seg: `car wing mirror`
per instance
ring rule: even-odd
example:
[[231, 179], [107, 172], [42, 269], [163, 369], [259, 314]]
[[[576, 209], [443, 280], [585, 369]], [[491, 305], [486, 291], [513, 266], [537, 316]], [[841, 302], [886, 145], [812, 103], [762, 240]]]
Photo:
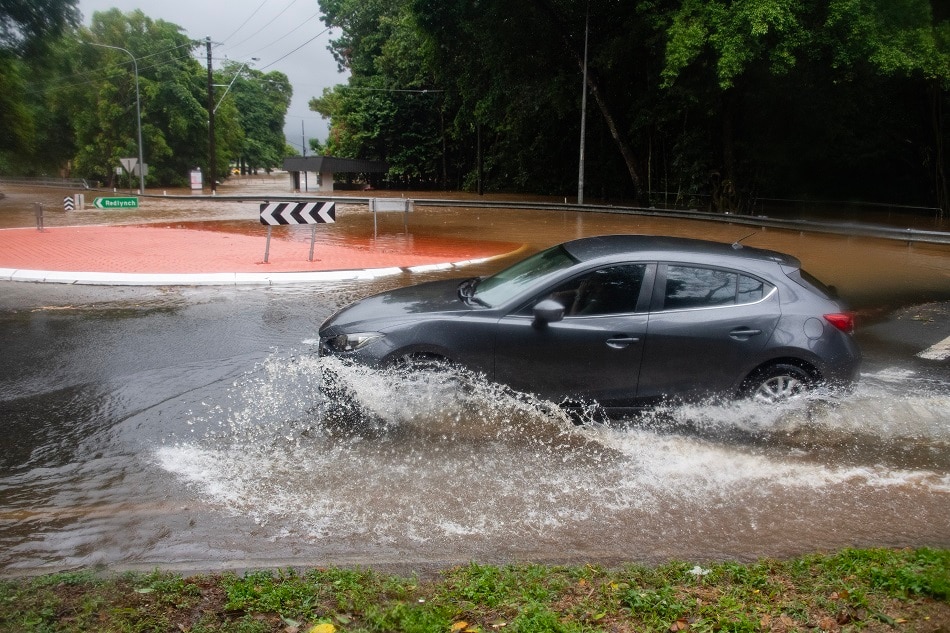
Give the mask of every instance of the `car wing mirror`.
[[534, 318], [536, 323], [543, 324], [560, 321], [564, 318], [565, 312], [565, 307], [560, 303], [552, 299], [545, 299], [536, 304], [533, 309]]

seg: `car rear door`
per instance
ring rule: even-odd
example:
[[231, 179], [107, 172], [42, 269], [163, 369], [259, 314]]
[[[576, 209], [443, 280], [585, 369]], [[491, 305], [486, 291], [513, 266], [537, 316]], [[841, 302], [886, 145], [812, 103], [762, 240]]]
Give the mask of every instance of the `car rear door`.
[[759, 363], [758, 356], [771, 336], [780, 317], [778, 293], [774, 286], [745, 273], [708, 266], [670, 263], [660, 265], [657, 273], [644, 348], [638, 392], [640, 399], [652, 400], [673, 397], [695, 398], [718, 393], [731, 394], [740, 380]]

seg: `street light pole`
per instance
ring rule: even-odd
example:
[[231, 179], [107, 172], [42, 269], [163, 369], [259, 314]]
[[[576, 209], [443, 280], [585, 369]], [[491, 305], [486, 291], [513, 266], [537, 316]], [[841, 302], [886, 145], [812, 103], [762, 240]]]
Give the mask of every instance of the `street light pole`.
[[140, 188], [138, 193], [143, 194], [145, 190], [144, 179], [144, 169], [142, 133], [140, 98], [138, 71], [137, 64], [137, 60], [131, 52], [121, 47], [90, 42], [86, 42], [87, 44], [100, 47], [119, 50], [129, 55], [133, 62], [135, 78], [136, 96], [137, 129], [138, 135], [138, 161]]

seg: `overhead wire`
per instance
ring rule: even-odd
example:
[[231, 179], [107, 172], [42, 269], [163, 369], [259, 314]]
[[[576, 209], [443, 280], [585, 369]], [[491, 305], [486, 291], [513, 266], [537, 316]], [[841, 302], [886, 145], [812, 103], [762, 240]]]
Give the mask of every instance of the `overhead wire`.
[[248, 41], [269, 26], [293, 6], [298, 0], [290, 0], [292, 1], [288, 4], [270, 20], [263, 25], [256, 31], [244, 39], [237, 43], [232, 45], [234, 48]]
[[259, 6], [255, 9], [241, 25], [223, 41], [226, 42], [243, 28], [256, 14], [269, 0], [263, 0]]
[[278, 43], [282, 42], [285, 38], [303, 27], [312, 20], [320, 15], [319, 12], [313, 14], [295, 27], [277, 39], [257, 49], [250, 54], [255, 55], [264, 50]]
[[293, 54], [306, 46], [327, 32], [331, 30], [331, 27], [328, 27], [322, 31], [299, 46], [291, 51], [284, 55], [267, 65], [262, 67], [260, 70], [264, 70], [272, 66]]

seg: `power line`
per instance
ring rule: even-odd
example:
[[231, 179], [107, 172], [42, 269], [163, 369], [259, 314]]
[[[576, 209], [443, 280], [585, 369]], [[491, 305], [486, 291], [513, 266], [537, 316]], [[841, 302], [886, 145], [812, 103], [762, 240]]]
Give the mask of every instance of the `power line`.
[[252, 54], [257, 54], [261, 51], [266, 49], [278, 43], [282, 42], [285, 38], [298, 30], [315, 18], [319, 16], [319, 12], [313, 14], [295, 27], [277, 39], [262, 47], [255, 50]]
[[269, 64], [261, 68], [262, 71], [272, 66], [281, 61], [287, 57], [298, 51], [324, 34], [332, 28], [328, 27], [316, 35], [288, 53]]
[[344, 84], [339, 84], [338, 87], [343, 89], [363, 91], [384, 92], [409, 93], [418, 93], [422, 94], [431, 93], [439, 93], [446, 92], [442, 89], [408, 89], [386, 88], [376, 88], [353, 86]]
[[276, 20], [293, 6], [298, 0], [293, 0], [286, 6], [269, 21], [263, 25], [257, 30], [243, 40], [231, 46], [237, 47], [251, 39], [272, 24]]
[[265, 4], [267, 4], [268, 0], [263, 0], [261, 3], [250, 15], [241, 25], [224, 40], [226, 42], [243, 28]]

